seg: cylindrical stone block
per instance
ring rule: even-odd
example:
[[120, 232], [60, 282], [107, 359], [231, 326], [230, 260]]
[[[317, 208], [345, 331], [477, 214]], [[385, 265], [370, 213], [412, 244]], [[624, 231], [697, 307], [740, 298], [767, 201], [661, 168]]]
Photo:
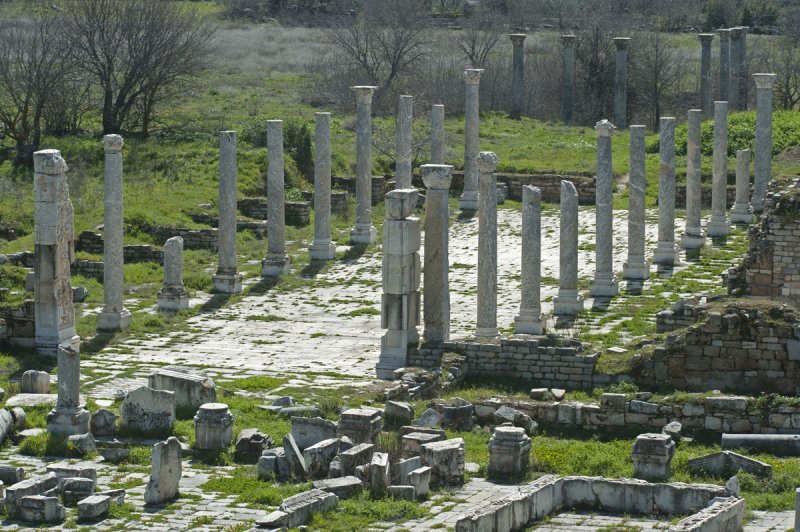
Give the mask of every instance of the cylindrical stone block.
[[427, 188], [425, 206], [424, 270], [423, 291], [424, 330], [423, 335], [425, 342], [439, 344], [449, 340], [450, 305], [449, 290], [449, 256], [448, 252], [449, 230], [449, 214], [448, 195], [452, 174], [452, 165], [422, 165], [421, 170], [423, 182]]
[[355, 225], [351, 230], [351, 239], [354, 244], [374, 244], [377, 239], [377, 230], [372, 224], [372, 205], [371, 201], [372, 189], [372, 159], [371, 144], [372, 130], [371, 107], [372, 98], [376, 87], [372, 86], [352, 86], [356, 96], [357, 117], [356, 130], [356, 220]]
[[749, 202], [750, 184], [750, 165], [751, 153], [749, 149], [737, 150], [736, 155], [736, 176], [735, 201], [731, 209], [731, 223], [749, 224], [752, 220], [752, 215]]
[[660, 117], [659, 169], [658, 224], [658, 241], [654, 255], [653, 262], [662, 266], [671, 267], [677, 262], [675, 242], [675, 117]]
[[395, 180], [395, 188], [400, 189], [412, 188], [412, 135], [413, 113], [413, 97], [408, 95], [401, 95], [399, 99], [397, 115], [396, 150], [397, 150]]
[[615, 126], [606, 120], [602, 120], [595, 125], [597, 146], [596, 157], [596, 219], [595, 228], [596, 232], [595, 245], [596, 259], [595, 263], [596, 267], [595, 277], [590, 284], [590, 294], [594, 297], [612, 297], [618, 294], [617, 282], [613, 272], [613, 188], [611, 136]]
[[317, 112], [314, 139], [315, 147], [314, 186], [314, 238], [309, 248], [309, 255], [311, 260], [331, 260], [335, 258], [335, 245], [331, 240], [331, 159], [330, 136], [330, 113]]
[[476, 336], [485, 337], [493, 337], [498, 335], [497, 322], [497, 184], [495, 171], [498, 163], [498, 157], [492, 152], [481, 152], [477, 158], [477, 164], [480, 177], [479, 208], [478, 276], [477, 291], [477, 317]]
[[220, 168], [219, 197], [218, 250], [219, 256], [217, 273], [213, 276], [214, 290], [219, 293], [238, 293], [242, 291], [241, 276], [237, 271], [237, 148], [235, 131], [220, 131]]
[[623, 37], [618, 37], [613, 39], [616, 48], [615, 59], [614, 111], [613, 121], [617, 128], [622, 128], [626, 127], [627, 119], [627, 89], [628, 67], [628, 52], [631, 39]]
[[519, 314], [515, 319], [515, 332], [519, 334], [541, 335], [543, 331], [541, 306], [541, 189], [526, 184], [522, 190], [522, 222], [521, 233], [522, 237], [521, 250], [521, 301]]
[[753, 75], [756, 85], [756, 129], [754, 181], [754, 191], [752, 201], [753, 212], [759, 213], [763, 211], [766, 192], [771, 178], [772, 146], [772, 125], [773, 87], [776, 75], [771, 73], [758, 73]]
[[705, 241], [701, 225], [701, 132], [702, 110], [698, 109], [688, 110], [687, 125], [687, 166], [686, 189], [686, 219], [685, 230], [681, 237], [681, 248], [686, 249], [696, 249], [702, 247]]
[[629, 166], [628, 211], [628, 251], [627, 258], [623, 266], [623, 278], [627, 280], [645, 280], [649, 278], [649, 264], [645, 257], [645, 218], [646, 208], [645, 204], [646, 190], [645, 149], [645, 141], [646, 125], [632, 125], [630, 127]]
[[510, 118], [517, 119], [521, 118], [522, 106], [523, 84], [524, 62], [524, 46], [525, 34], [510, 34], [509, 36], [512, 42], [513, 49], [512, 60], [512, 81]]
[[710, 118], [712, 114], [712, 103], [713, 99], [712, 94], [711, 54], [711, 45], [715, 34], [698, 34], [701, 45], [700, 85], [700, 104], [704, 118]]
[[195, 444], [195, 448], [199, 450], [214, 451], [222, 451], [232, 444], [232, 432], [234, 421], [234, 417], [226, 405], [222, 403], [204, 403], [198, 410], [194, 418], [194, 424], [196, 439]]
[[715, 101], [713, 153], [712, 188], [712, 211], [707, 230], [708, 237], [723, 237], [729, 234], [729, 224], [726, 211], [727, 187], [727, 120], [728, 102]]
[[719, 66], [718, 95], [720, 101], [727, 101], [729, 97], [728, 94], [729, 90], [730, 78], [730, 29], [718, 29], [719, 39], [720, 45], [719, 49], [720, 53]]
[[567, 125], [571, 125], [573, 120], [574, 96], [575, 60], [575, 47], [576, 35], [562, 35], [561, 38], [563, 46], [562, 86], [561, 117], [562, 121]]
[[444, 164], [445, 142], [445, 132], [444, 128], [445, 114], [444, 105], [438, 104], [432, 105], [431, 118], [431, 164]]
[[459, 206], [462, 211], [474, 211], [478, 209], [478, 173], [476, 159], [480, 148], [479, 135], [479, 83], [483, 69], [467, 69], [465, 73], [465, 132], [464, 189], [459, 201]]
[[559, 262], [560, 266], [558, 295], [554, 299], [554, 315], [574, 315], [583, 310], [583, 299], [578, 293], [578, 236], [579, 224], [578, 215], [579, 211], [577, 190], [571, 182], [562, 180], [560, 194], [560, 245]]

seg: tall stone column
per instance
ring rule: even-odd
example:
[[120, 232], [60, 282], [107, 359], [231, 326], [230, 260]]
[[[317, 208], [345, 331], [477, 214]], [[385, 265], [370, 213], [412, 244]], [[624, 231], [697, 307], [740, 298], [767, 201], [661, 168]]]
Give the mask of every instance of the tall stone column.
[[462, 211], [474, 211], [478, 209], [478, 173], [476, 159], [480, 148], [479, 133], [479, 83], [483, 69], [467, 69], [465, 73], [466, 86], [465, 97], [465, 134], [464, 187], [459, 202], [459, 206]]
[[268, 159], [267, 186], [267, 219], [268, 241], [267, 253], [262, 262], [262, 277], [277, 277], [290, 271], [290, 260], [286, 252], [285, 233], [285, 198], [283, 141], [283, 120], [267, 120], [267, 129]]
[[237, 148], [235, 131], [220, 131], [220, 170], [219, 193], [219, 219], [218, 228], [219, 250], [218, 269], [213, 278], [214, 290], [219, 293], [232, 294], [242, 292], [242, 275], [237, 272]]
[[515, 317], [515, 333], [520, 334], [542, 335], [543, 331], [540, 290], [541, 286], [541, 193], [540, 189], [527, 184], [522, 190], [522, 222], [521, 233], [522, 237], [521, 252], [521, 301], [519, 315]]
[[753, 75], [756, 85], [756, 121], [754, 194], [752, 200], [753, 212], [760, 213], [764, 210], [764, 202], [767, 188], [771, 179], [772, 147], [772, 120], [773, 98], [773, 86], [776, 75], [772, 73], [758, 73]]
[[104, 188], [103, 265], [103, 284], [104, 306], [97, 318], [97, 330], [103, 332], [121, 331], [127, 329], [131, 321], [131, 314], [124, 306], [123, 298], [124, 282], [124, 263], [123, 240], [124, 233], [123, 210], [123, 164], [121, 152], [124, 144], [122, 136], [116, 135], [104, 135], [103, 142], [105, 157]]
[[701, 225], [701, 129], [702, 111], [698, 109], [692, 109], [688, 111], [687, 124], [687, 162], [686, 185], [686, 215], [685, 228], [681, 238], [681, 248], [686, 249], [697, 249], [703, 247], [705, 239]]
[[584, 310], [583, 299], [578, 292], [578, 234], [579, 224], [578, 215], [579, 211], [577, 191], [572, 182], [562, 180], [560, 192], [560, 252], [559, 287], [557, 295], [554, 299], [554, 315], [573, 316]]
[[449, 208], [448, 199], [453, 167], [449, 165], [431, 164], [421, 166], [422, 179], [426, 187], [424, 241], [424, 277], [423, 281], [424, 299], [423, 313], [424, 325], [423, 338], [426, 343], [440, 344], [449, 340], [450, 309], [449, 286], [449, 254], [448, 250], [449, 234]]
[[309, 248], [309, 256], [311, 260], [331, 260], [335, 258], [335, 245], [331, 240], [331, 159], [330, 136], [330, 113], [319, 111], [316, 115], [315, 135], [314, 139], [315, 149], [314, 182], [314, 238]]
[[746, 110], [748, 106], [748, 84], [747, 51], [746, 43], [747, 41], [747, 36], [750, 28], [747, 26], [738, 27], [741, 31], [739, 42], [739, 79], [738, 83], [739, 91], [739, 110]]
[[618, 285], [613, 270], [613, 188], [611, 135], [615, 127], [607, 120], [602, 120], [595, 125], [597, 139], [596, 168], [596, 228], [596, 270], [595, 275], [590, 284], [590, 296], [595, 297], [612, 297], [618, 294]]
[[183, 248], [184, 244], [182, 236], [175, 236], [167, 240], [164, 246], [164, 261], [163, 266], [164, 276], [163, 285], [157, 295], [157, 309], [164, 311], [173, 312], [188, 308], [189, 302], [189, 294], [185, 287], [183, 280]]
[[741, 63], [740, 58], [741, 47], [740, 42], [742, 32], [741, 28], [730, 28], [730, 68], [729, 73], [728, 104], [731, 109], [739, 109], [739, 83]]
[[445, 142], [445, 132], [444, 128], [445, 114], [444, 104], [433, 104], [431, 114], [431, 164], [444, 164]]
[[371, 201], [372, 185], [372, 163], [371, 142], [372, 132], [371, 103], [376, 86], [355, 86], [351, 88], [356, 93], [357, 113], [356, 136], [356, 222], [350, 233], [352, 242], [356, 244], [374, 244], [377, 240], [377, 230], [372, 224], [372, 205]]
[[727, 197], [727, 122], [728, 102], [716, 101], [715, 106], [713, 148], [712, 187], [712, 211], [707, 228], [707, 235], [713, 237], [722, 237], [729, 234], [729, 224], [726, 213], [727, 207], [726, 203]]
[[509, 115], [511, 119], [517, 119], [521, 118], [523, 87], [524, 59], [524, 41], [527, 34], [510, 34], [509, 36], [512, 42], [513, 49], [512, 62], [512, 73], [511, 108]]
[[34, 264], [35, 330], [34, 347], [40, 356], [58, 357], [59, 348], [68, 348], [77, 352], [80, 347], [80, 339], [76, 333], [70, 274], [70, 265], [74, 258], [74, 241], [73, 210], [66, 177], [67, 166], [58, 150], [42, 150], [34, 153]]
[[720, 53], [719, 66], [718, 90], [719, 100], [723, 101], [727, 101], [729, 97], [728, 95], [730, 82], [730, 37], [731, 33], [730, 29], [718, 29], [720, 48], [719, 49]]
[[80, 357], [79, 352], [68, 344], [63, 344], [58, 346], [57, 360], [58, 372], [57, 401], [55, 406], [46, 417], [47, 431], [52, 434], [66, 436], [80, 434], [86, 434], [89, 430], [90, 413], [84, 408], [80, 401]]
[[632, 125], [630, 128], [628, 204], [628, 249], [627, 258], [623, 265], [623, 278], [627, 280], [645, 280], [649, 278], [649, 264], [645, 257], [646, 172], [645, 167], [645, 141], [646, 125]]
[[400, 189], [412, 188], [412, 136], [413, 114], [413, 96], [407, 95], [401, 95], [399, 99], [397, 115], [396, 150], [397, 151], [395, 175], [395, 188]]
[[617, 127], [622, 128], [626, 127], [627, 121], [627, 88], [628, 66], [628, 52], [631, 39], [623, 37], [618, 37], [613, 39], [616, 48], [615, 59], [615, 81], [614, 104], [614, 111], [613, 120]]
[[675, 117], [660, 117], [659, 171], [658, 222], [658, 241], [654, 255], [653, 262], [660, 265], [670, 267], [677, 263], [677, 256], [675, 242]]
[[561, 115], [562, 120], [566, 125], [571, 125], [573, 121], [574, 101], [575, 58], [575, 47], [576, 35], [562, 35], [561, 38], [563, 46], [562, 90]]
[[712, 114], [713, 101], [712, 94], [711, 53], [711, 44], [715, 34], [707, 33], [697, 35], [701, 43], [700, 91], [700, 104], [704, 118], [710, 118]]
[[739, 223], [748, 224], [752, 222], [752, 214], [749, 202], [750, 184], [750, 165], [751, 153], [749, 149], [745, 149], [736, 151], [736, 192], [735, 201], [731, 209], [731, 223]]
[[477, 298], [477, 319], [476, 336], [485, 337], [494, 337], [498, 335], [497, 322], [497, 183], [495, 171], [498, 163], [498, 158], [495, 153], [483, 151], [477, 158], [477, 164], [480, 177], [479, 212], [478, 269]]

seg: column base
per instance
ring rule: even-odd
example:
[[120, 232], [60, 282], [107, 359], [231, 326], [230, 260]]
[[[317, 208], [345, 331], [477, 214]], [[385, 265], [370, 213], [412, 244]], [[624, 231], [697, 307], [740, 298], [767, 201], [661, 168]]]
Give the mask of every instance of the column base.
[[613, 297], [619, 294], [617, 279], [613, 278], [595, 278], [590, 281], [590, 297]]
[[350, 233], [351, 241], [356, 244], [361, 244], [374, 245], [377, 241], [377, 229], [373, 226], [365, 224], [357, 224], [351, 229]]
[[643, 281], [649, 279], [650, 273], [650, 265], [645, 259], [640, 261], [627, 261], [623, 263], [622, 275], [624, 280], [630, 280]]
[[480, 337], [486, 337], [490, 338], [497, 337], [499, 334], [497, 327], [476, 327], [475, 336]]
[[48, 433], [66, 436], [81, 434], [85, 434], [89, 432], [90, 413], [82, 407], [65, 408], [56, 406], [46, 417], [47, 431]]
[[706, 238], [700, 231], [699, 234], [690, 234], [685, 232], [681, 235], [680, 244], [681, 248], [685, 250], [694, 249], [698, 249], [702, 248], [705, 244]]
[[325, 241], [316, 241], [315, 239], [309, 247], [309, 256], [311, 260], [333, 260], [335, 257], [335, 253], [336, 245], [329, 240]]
[[189, 295], [187, 290], [183, 286], [179, 287], [164, 287], [158, 292], [157, 299], [157, 306], [158, 310], [169, 311], [178, 311], [188, 308], [189, 304]]
[[394, 374], [396, 370], [402, 367], [405, 367], [405, 364], [399, 364], [394, 361], [388, 361], [380, 360], [375, 366], [377, 378], [381, 380], [394, 380], [395, 376]]
[[112, 332], [123, 331], [127, 329], [131, 322], [131, 313], [124, 308], [118, 312], [101, 312], [97, 317], [96, 331], [100, 332]]
[[242, 274], [238, 273], [217, 273], [212, 278], [213, 286], [213, 290], [215, 293], [228, 294], [236, 294], [242, 292]]
[[463, 211], [477, 211], [479, 204], [479, 196], [478, 192], [463, 192], [459, 199], [459, 209]]
[[268, 254], [262, 261], [262, 270], [261, 275], [262, 277], [273, 278], [290, 272], [291, 265], [289, 257], [284, 253], [282, 254], [274, 254], [276, 255]]
[[577, 290], [569, 290], [559, 289], [558, 295], [554, 297], [554, 307], [553, 314], [559, 316], [573, 316], [583, 311], [584, 309], [584, 302], [582, 296], [579, 295]]
[[727, 236], [730, 230], [729, 225], [729, 221], [725, 215], [719, 216], [712, 215], [707, 226], [706, 232], [708, 237], [720, 237]]
[[61, 341], [56, 337], [35, 337], [34, 342], [34, 347], [38, 355], [54, 358], [57, 358], [59, 349], [61, 347], [69, 348], [78, 352], [80, 351], [80, 337], [75, 335], [65, 340]]
[[680, 261], [675, 247], [674, 242], [658, 242], [653, 257], [653, 263], [663, 266], [673, 266]]
[[749, 204], [746, 203], [742, 204], [734, 203], [734, 204], [730, 212], [730, 217], [731, 223], [738, 224], [749, 224], [752, 222], [753, 216], [751, 212]]
[[544, 334], [544, 328], [542, 322], [542, 316], [540, 312], [526, 313], [521, 312], [514, 320], [515, 328], [515, 334], [519, 334], [540, 335]]
[[752, 210], [752, 212], [758, 214], [762, 213], [764, 209], [764, 205], [763, 201], [755, 197], [754, 196], [751, 200], [750, 206]]

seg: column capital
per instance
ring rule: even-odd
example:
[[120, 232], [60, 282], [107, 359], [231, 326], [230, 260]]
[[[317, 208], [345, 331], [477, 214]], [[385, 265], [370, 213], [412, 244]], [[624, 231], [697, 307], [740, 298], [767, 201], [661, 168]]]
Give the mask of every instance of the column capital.
[[476, 162], [478, 169], [480, 173], [491, 173], [495, 171], [499, 161], [499, 159], [494, 152], [487, 151], [483, 151], [478, 154], [476, 158]]
[[104, 135], [102, 141], [105, 153], [120, 153], [124, 145], [123, 137], [117, 134], [107, 134], [109, 135]]
[[714, 102], [715, 112], [720, 109], [720, 112], [727, 112], [728, 108], [728, 101], [716, 101]]
[[706, 45], [710, 45], [710, 44], [713, 40], [715, 34], [711, 33], [700, 33], [702, 34], [698, 34], [698, 37], [701, 42], [701, 44]]
[[523, 33], [511, 33], [513, 34], [509, 34], [509, 36], [511, 40], [514, 47], [518, 47], [523, 46], [524, 42], [525, 39], [527, 35]]
[[731, 41], [732, 40], [738, 40], [741, 36], [743, 31], [741, 27], [733, 27], [735, 28], [730, 28]]
[[351, 89], [356, 93], [356, 99], [358, 104], [371, 104], [374, 91], [378, 88], [375, 86], [352, 86]]
[[34, 171], [36, 174], [53, 175], [60, 175], [64, 173], [68, 170], [67, 164], [63, 159], [59, 150], [51, 149], [39, 150], [33, 154], [34, 164]]
[[561, 39], [562, 43], [565, 47], [572, 47], [574, 44], [576, 40], [576, 36], [574, 35], [561, 35]]
[[597, 122], [594, 128], [596, 131], [597, 137], [611, 136], [611, 134], [616, 128], [611, 122], [606, 119]]
[[753, 76], [757, 89], [761, 89], [772, 90], [776, 78], [776, 74], [772, 73], [757, 73], [752, 75]]
[[659, 122], [660, 128], [664, 126], [674, 126], [676, 122], [676, 118], [674, 117], [660, 117], [660, 121]]
[[478, 85], [480, 81], [481, 75], [484, 70], [482, 69], [468, 69], [464, 72], [466, 84], [471, 85]]
[[612, 39], [615, 46], [617, 50], [628, 50], [629, 46], [630, 46], [631, 38], [625, 37], [616, 37]]
[[450, 188], [452, 175], [453, 166], [441, 164], [425, 164], [420, 167], [423, 182], [428, 189], [433, 190], [447, 190]]
[[725, 43], [729, 42], [731, 35], [731, 29], [727, 28], [724, 28], [716, 30], [719, 36], [720, 40], [720, 42]]

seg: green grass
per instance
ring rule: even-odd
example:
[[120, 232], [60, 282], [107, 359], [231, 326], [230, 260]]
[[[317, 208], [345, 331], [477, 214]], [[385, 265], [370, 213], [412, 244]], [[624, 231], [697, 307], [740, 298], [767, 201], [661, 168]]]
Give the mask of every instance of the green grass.
[[313, 531], [340, 532], [350, 532], [356, 530], [365, 530], [370, 524], [378, 522], [388, 522], [399, 524], [411, 519], [418, 519], [424, 517], [430, 510], [417, 502], [398, 500], [391, 498], [372, 498], [369, 493], [363, 492], [356, 496], [339, 502], [336, 510], [323, 514], [315, 514], [312, 522], [308, 525], [308, 529]]
[[227, 496], [234, 495], [237, 503], [253, 506], [263, 505], [278, 506], [285, 498], [307, 490], [311, 488], [311, 483], [291, 484], [274, 484], [270, 482], [258, 480], [256, 476], [256, 466], [239, 466], [228, 474], [216, 476], [200, 486], [203, 491], [217, 493]]
[[266, 376], [253, 376], [235, 380], [229, 384], [233, 387], [241, 390], [252, 391], [268, 391], [278, 387], [286, 383], [288, 379]]

